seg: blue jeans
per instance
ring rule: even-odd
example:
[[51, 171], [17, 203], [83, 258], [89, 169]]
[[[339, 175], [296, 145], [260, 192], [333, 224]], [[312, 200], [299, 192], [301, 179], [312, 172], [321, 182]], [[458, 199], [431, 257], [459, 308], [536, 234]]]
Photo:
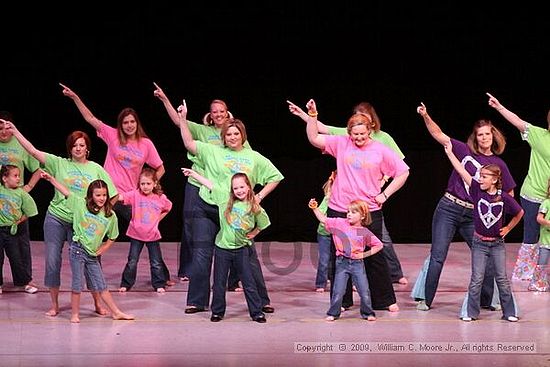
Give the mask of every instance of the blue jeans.
[[99, 257], [87, 254], [80, 244], [81, 243], [71, 241], [69, 252], [70, 252], [70, 262], [72, 273], [72, 283], [71, 288], [72, 292], [79, 293], [83, 290], [83, 277], [85, 278], [87, 286], [90, 291], [95, 291], [100, 292], [107, 289], [106, 283], [99, 260]]
[[178, 277], [189, 277], [191, 272], [192, 260], [192, 244], [193, 238], [192, 233], [193, 215], [194, 208], [201, 199], [199, 195], [199, 187], [187, 182], [185, 186], [183, 209], [183, 218], [181, 239], [179, 251]]
[[548, 261], [550, 257], [550, 249], [548, 248], [543, 247], [539, 247], [539, 254], [538, 265], [548, 265]]
[[329, 311], [327, 311], [327, 315], [336, 317], [340, 316], [343, 298], [346, 291], [347, 285], [350, 278], [355, 286], [360, 297], [360, 313], [362, 318], [375, 315], [372, 307], [370, 295], [369, 284], [366, 273], [365, 266], [363, 259], [352, 259], [341, 256], [336, 257], [334, 284]]
[[[121, 234], [123, 233], [125, 234], [132, 217], [132, 209], [130, 205], [125, 205], [118, 201], [114, 206], [114, 210], [119, 220], [119, 230]], [[162, 265], [163, 276], [166, 280], [170, 280], [170, 273], [168, 268], [163, 259], [161, 257]], [[128, 240], [131, 241], [131, 238], [127, 237]], [[117, 238], [120, 242], [121, 237]]]
[[247, 246], [241, 248], [232, 250], [215, 247], [214, 268], [214, 279], [211, 311], [213, 315], [225, 316], [226, 307], [226, 288], [230, 269], [232, 266], [236, 269], [243, 286], [245, 296], [250, 316], [254, 319], [264, 316], [262, 309], [262, 304], [252, 272], [251, 264], [252, 248]]
[[45, 247], [45, 272], [44, 283], [47, 288], [59, 288], [61, 283], [60, 278], [62, 259], [62, 252], [65, 241], [71, 242], [73, 234], [72, 228], [72, 224], [54, 216], [49, 211], [46, 212], [43, 226]]
[[[432, 242], [430, 254], [430, 260], [425, 283], [425, 300], [427, 305], [431, 307], [437, 290], [444, 263], [446, 259], [451, 242], [457, 230], [471, 249], [474, 229], [472, 210], [454, 203], [445, 197], [442, 197], [439, 202], [434, 212], [432, 223]], [[486, 272], [481, 299], [482, 306], [490, 306], [492, 300], [494, 288], [494, 271], [492, 263], [486, 267]]]
[[315, 284], [315, 288], [325, 288], [327, 284], [328, 275], [329, 271], [330, 258], [331, 244], [331, 235], [325, 235], [317, 234], [318, 250], [318, 263]]
[[483, 282], [485, 275], [486, 267], [489, 263], [493, 263], [494, 267], [496, 283], [499, 291], [500, 301], [504, 317], [517, 316], [517, 311], [513, 297], [509, 281], [506, 274], [506, 251], [503, 239], [492, 241], [484, 241], [474, 235], [471, 251], [472, 274], [468, 290], [467, 315], [462, 315], [476, 319], [479, 315], [481, 305], [480, 301]]
[[526, 199], [520, 196], [520, 202], [522, 207], [524, 211], [523, 222], [523, 244], [537, 244], [539, 239], [540, 231], [540, 225], [536, 220], [538, 213], [540, 203], [534, 202]]
[[165, 288], [167, 280], [163, 270], [163, 259], [159, 241], [147, 242], [142, 241], [131, 238], [128, 256], [128, 261], [122, 274], [121, 287], [126, 287], [128, 290], [132, 288], [135, 283], [137, 274], [137, 267], [140, 255], [144, 246], [147, 246], [149, 256], [151, 279], [152, 286], [155, 290], [159, 288]]
[[22, 260], [19, 246], [21, 241], [21, 234], [17, 232], [14, 236], [10, 232], [10, 226], [0, 227], [0, 286], [3, 286], [3, 275], [4, 251], [9, 260], [12, 271], [12, 274], [18, 274], [19, 278], [12, 278], [15, 286], [22, 286], [26, 285], [31, 281], [31, 277], [27, 274]]
[[193, 255], [187, 298], [187, 306], [192, 306], [201, 309], [207, 309], [209, 304], [210, 294], [210, 279], [215, 238], [219, 230], [219, 224], [218, 207], [207, 203], [200, 199], [197, 203], [194, 211], [192, 225], [192, 257]]
[[[261, 307], [268, 305], [271, 303], [262, 270], [260, 262], [258, 256], [256, 247], [254, 241], [250, 247], [249, 261], [252, 273], [261, 302]], [[229, 277], [231, 277], [231, 273], [235, 271], [238, 275], [238, 271], [234, 265], [230, 269]]]

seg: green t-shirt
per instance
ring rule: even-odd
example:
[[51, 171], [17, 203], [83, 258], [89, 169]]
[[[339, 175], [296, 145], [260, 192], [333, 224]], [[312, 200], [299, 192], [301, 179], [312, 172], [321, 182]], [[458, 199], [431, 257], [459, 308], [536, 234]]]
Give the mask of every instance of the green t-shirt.
[[31, 217], [37, 215], [38, 213], [37, 207], [34, 200], [26, 191], [21, 188], [12, 189], [7, 188], [3, 185], [0, 185], [0, 227], [11, 226], [24, 215]]
[[80, 243], [87, 253], [92, 256], [97, 256], [97, 251], [105, 237], [114, 241], [119, 235], [117, 216], [113, 210], [111, 217], [105, 217], [105, 213], [102, 209], [98, 214], [94, 214], [88, 211], [85, 199], [76, 195], [71, 194], [66, 200], [66, 205], [73, 211], [73, 241]]
[[0, 165], [13, 165], [19, 167], [21, 180], [20, 184], [24, 186], [24, 174], [25, 168], [30, 172], [35, 172], [39, 167], [39, 161], [30, 155], [20, 144], [18, 140], [12, 137], [8, 142], [0, 142]]
[[226, 249], [235, 249], [251, 245], [253, 240], [247, 238], [246, 235], [256, 227], [262, 230], [266, 228], [270, 225], [270, 221], [266, 212], [263, 208], [256, 214], [250, 213], [250, 206], [248, 202], [240, 201], [235, 201], [229, 216], [230, 220], [225, 217], [224, 213], [227, 207], [227, 196], [230, 186], [225, 189], [215, 185], [212, 191], [209, 191], [213, 201], [220, 203], [219, 208], [219, 212], [220, 230], [217, 235], [215, 240], [216, 246]]
[[[85, 199], [89, 184], [96, 179], [100, 179], [106, 182], [111, 199], [118, 194], [117, 190], [112, 181], [108, 173], [98, 164], [92, 161], [84, 163], [78, 163], [66, 158], [61, 158], [46, 152], [46, 157], [44, 169], [69, 190], [72, 194]], [[48, 209], [51, 214], [67, 222], [72, 222], [72, 211], [66, 206], [66, 197], [56, 190]]]
[[528, 142], [531, 148], [530, 158], [528, 171], [520, 191], [521, 196], [531, 201], [540, 202], [546, 198], [548, 182], [550, 175], [550, 132], [546, 129], [527, 124], [524, 132], [522, 132], [522, 139]]
[[[209, 125], [199, 124], [191, 121], [187, 121], [189, 129], [194, 140], [199, 141], [221, 147], [223, 146], [223, 142], [221, 138], [221, 129], [216, 128], [214, 125]], [[191, 153], [187, 153], [187, 157], [193, 164], [191, 168], [201, 175], [204, 175], [204, 169], [201, 164], [199, 160], [193, 155]], [[200, 183], [193, 178], [189, 176], [188, 182], [200, 188]], [[246, 148], [251, 148], [247, 140], [243, 146]]]
[[[378, 141], [385, 145], [397, 153], [401, 159], [404, 159], [404, 155], [392, 137], [388, 133], [381, 131], [371, 133], [370, 137], [374, 140]], [[330, 126], [327, 127], [329, 131], [329, 135], [347, 135], [347, 128], [343, 128]]]
[[[325, 195], [323, 199], [319, 205], [318, 208], [323, 214], [326, 214], [328, 207], [328, 202], [330, 197], [329, 195]], [[317, 233], [324, 236], [329, 236], [331, 235], [326, 229], [323, 223], [320, 223], [318, 226]]]
[[[540, 237], [539, 242], [541, 247], [547, 248], [550, 249], [550, 227], [548, 226], [540, 226]], [[546, 220], [550, 220], [550, 199], [546, 198], [541, 204], [539, 208], [539, 213], [543, 213]]]
[[[268, 183], [280, 181], [285, 177], [281, 173], [268, 159], [257, 152], [251, 149], [244, 148], [239, 151], [235, 151], [225, 147], [221, 147], [197, 141], [197, 152], [196, 156], [204, 168], [204, 176], [215, 184], [222, 188], [231, 188], [231, 177], [236, 173], [245, 173], [249, 179], [253, 188], [258, 184], [263, 186]], [[218, 205], [213, 200], [207, 187], [201, 186], [199, 194], [204, 201], [213, 205]], [[227, 189], [227, 195], [224, 201], [229, 200], [229, 192]]]

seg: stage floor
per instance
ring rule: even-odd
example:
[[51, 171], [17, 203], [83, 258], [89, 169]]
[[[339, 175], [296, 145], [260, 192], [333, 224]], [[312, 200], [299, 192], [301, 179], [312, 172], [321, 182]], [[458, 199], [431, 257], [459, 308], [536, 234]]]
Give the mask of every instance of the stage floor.
[[[470, 272], [470, 253], [465, 243], [452, 243], [432, 309], [427, 312], [417, 311], [409, 293], [429, 249], [428, 244], [400, 244], [394, 245], [410, 284], [394, 286], [401, 310], [396, 313], [377, 311], [377, 322], [367, 322], [360, 319], [357, 305], [335, 322], [325, 322], [324, 317], [329, 305], [329, 293], [315, 293], [314, 286], [317, 247], [315, 243], [257, 243], [257, 247], [275, 313], [267, 315], [268, 323], [258, 324], [249, 319], [243, 293], [227, 292], [228, 305], [224, 321], [217, 323], [209, 322], [210, 313], [184, 314], [188, 283], [179, 281], [164, 294], [158, 294], [151, 289], [147, 250], [141, 255], [136, 286], [126, 294], [117, 293], [121, 275], [127, 256], [128, 243], [117, 243], [103, 256], [102, 263], [113, 297], [121, 309], [136, 316], [135, 321], [114, 321], [109, 317], [99, 317], [93, 311], [92, 297], [86, 292], [81, 296], [81, 324], [70, 324], [70, 271], [66, 247], [64, 251], [60, 299], [61, 311], [57, 317], [44, 316], [50, 305], [49, 292], [43, 287], [44, 263], [44, 246], [42, 242], [32, 242], [34, 280], [41, 287], [38, 293], [31, 295], [13, 287], [7, 258], [4, 267], [4, 287], [0, 299], [1, 328], [0, 341], [0, 366], [229, 366], [353, 366], [358, 365], [421, 366], [550, 366], [550, 293], [527, 292], [527, 282], [512, 282], [513, 287], [520, 309], [520, 322], [512, 323], [501, 320], [501, 312], [483, 311], [478, 321], [466, 323], [458, 319], [458, 312], [467, 288]], [[172, 279], [176, 279], [178, 243], [162, 243], [163, 254], [172, 274]], [[508, 271], [510, 275], [519, 244], [507, 244]]]

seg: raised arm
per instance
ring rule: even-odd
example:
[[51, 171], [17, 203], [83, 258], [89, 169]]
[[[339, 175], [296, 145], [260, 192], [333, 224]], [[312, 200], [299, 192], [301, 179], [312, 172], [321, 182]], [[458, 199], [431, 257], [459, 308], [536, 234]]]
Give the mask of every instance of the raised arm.
[[318, 209], [318, 204], [316, 200], [317, 199], [311, 198], [307, 206], [311, 209], [319, 221], [320, 223], [325, 224], [326, 222], [327, 216]]
[[60, 83], [59, 84], [63, 89], [62, 93], [67, 97], [73, 100], [78, 109], [83, 117], [94, 129], [98, 130], [103, 122], [96, 118], [93, 114], [83, 102], [77, 94], [68, 87]]
[[188, 168], [181, 168], [182, 172], [185, 176], [194, 178], [195, 179], [210, 190], [212, 190], [213, 186], [213, 183], [205, 177], [193, 170]]
[[471, 186], [472, 178], [472, 177], [466, 170], [455, 155], [452, 150], [452, 145], [450, 141], [444, 146], [445, 152], [446, 153], [454, 168], [459, 174], [466, 184], [466, 185]]
[[435, 140], [444, 146], [451, 140], [447, 135], [443, 133], [439, 126], [435, 123], [428, 113], [426, 107], [422, 101], [421, 105], [417, 107], [417, 113], [421, 115], [429, 132]]
[[174, 107], [173, 107], [168, 98], [161, 88], [159, 87], [157, 83], [153, 82], [155, 88], [154, 92], [154, 96], [158, 98], [163, 104], [169, 116], [175, 125], [178, 126], [180, 125], [180, 121], [179, 118], [178, 113]]
[[489, 97], [488, 104], [499, 112], [505, 119], [511, 123], [521, 132], [525, 131], [527, 122], [520, 118], [514, 113], [505, 108], [495, 97], [488, 93], [485, 94]]
[[303, 120], [307, 122], [306, 131], [309, 140], [312, 145], [316, 147], [324, 150], [325, 146], [325, 136], [320, 134], [318, 129], [317, 122], [317, 115], [318, 115], [315, 103], [313, 99], [310, 99], [306, 105], [308, 110], [307, 114], [295, 104], [287, 100], [289, 107], [289, 111], [293, 114], [299, 117]]
[[4, 122], [6, 130], [11, 130], [14, 136], [19, 142], [24, 149], [41, 163], [44, 164], [46, 159], [45, 153], [35, 148], [32, 143], [25, 138], [18, 130], [12, 122], [6, 120], [0, 119], [0, 122]]
[[40, 170], [41, 177], [45, 180], [50, 182], [54, 187], [57, 190], [63, 195], [67, 197], [71, 194], [69, 190], [62, 184], [52, 176], [48, 173], [43, 170]]
[[184, 144], [186, 148], [191, 154], [196, 155], [197, 151], [197, 146], [195, 141], [193, 138], [188, 126], [186, 117], [187, 113], [187, 109], [186, 104], [184, 99], [182, 103], [178, 108], [178, 117], [180, 122], [179, 125], [182, 138]]

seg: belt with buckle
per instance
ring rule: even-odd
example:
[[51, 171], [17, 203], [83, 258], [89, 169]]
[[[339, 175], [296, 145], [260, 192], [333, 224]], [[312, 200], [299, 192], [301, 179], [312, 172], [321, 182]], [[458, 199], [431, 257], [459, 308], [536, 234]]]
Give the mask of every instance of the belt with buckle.
[[489, 237], [483, 236], [476, 232], [474, 232], [474, 235], [483, 241], [489, 242], [493, 242], [498, 240], [502, 237]]
[[466, 201], [464, 201], [447, 192], [446, 192], [444, 196], [451, 201], [461, 206], [469, 209], [473, 209], [474, 207], [474, 205], [473, 204]]

